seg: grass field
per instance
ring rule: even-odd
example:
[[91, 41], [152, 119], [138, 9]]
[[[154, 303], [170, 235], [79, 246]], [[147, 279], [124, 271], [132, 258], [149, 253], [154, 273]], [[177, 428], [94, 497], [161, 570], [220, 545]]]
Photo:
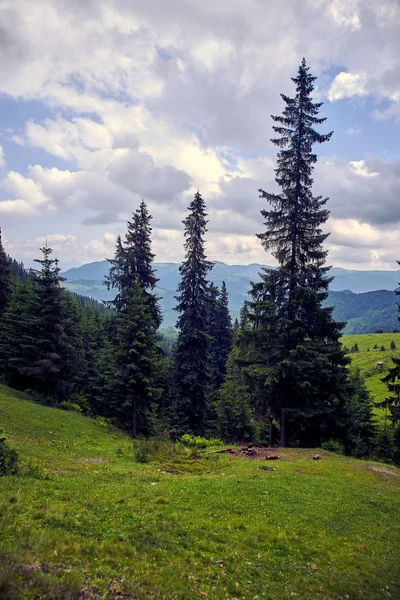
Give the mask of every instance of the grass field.
[[[387, 387], [381, 380], [388, 372], [393, 363], [391, 359], [392, 356], [400, 356], [400, 333], [384, 333], [380, 334], [369, 334], [347, 335], [342, 337], [342, 341], [343, 345], [350, 349], [357, 343], [359, 348], [359, 352], [350, 354], [351, 362], [351, 366], [355, 368], [358, 367], [366, 378], [366, 385], [374, 400], [378, 402], [383, 400], [387, 397], [388, 393]], [[377, 415], [384, 419], [387, 415], [383, 409], [376, 409]], [[380, 361], [384, 363], [382, 369], [377, 369], [376, 364]], [[391, 350], [390, 347], [392, 340], [396, 346], [396, 350]], [[386, 350], [381, 350], [382, 345]]]
[[167, 446], [155, 461], [141, 464], [134, 461], [133, 443], [124, 436], [80, 415], [34, 404], [26, 396], [0, 386], [0, 422], [22, 458], [22, 475], [0, 478], [0, 598], [64, 598], [213, 599], [353, 599], [400, 598], [400, 470], [388, 465], [358, 461], [322, 451], [320, 461], [312, 461], [312, 450], [284, 450], [271, 469], [271, 462], [239, 458], [204, 451], [201, 455], [177, 454]]

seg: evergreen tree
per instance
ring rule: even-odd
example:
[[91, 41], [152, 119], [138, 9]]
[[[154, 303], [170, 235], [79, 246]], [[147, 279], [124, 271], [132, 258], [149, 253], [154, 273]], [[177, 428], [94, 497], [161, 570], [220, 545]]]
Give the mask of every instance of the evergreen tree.
[[226, 372], [226, 362], [232, 347], [233, 333], [232, 321], [229, 310], [228, 294], [225, 282], [224, 280], [222, 283], [220, 296], [218, 300], [218, 324], [216, 333], [217, 337], [219, 350], [218, 359], [218, 372], [219, 376], [217, 384], [219, 389], [224, 380]]
[[280, 148], [277, 160], [276, 181], [281, 191], [277, 195], [260, 189], [260, 196], [270, 203], [271, 209], [262, 211], [267, 231], [258, 235], [265, 250], [270, 251], [280, 264], [276, 270], [263, 270], [261, 283], [253, 285], [249, 319], [258, 338], [263, 337], [264, 394], [266, 405], [281, 422], [281, 445], [287, 446], [289, 433], [288, 420], [297, 427], [301, 421], [308, 424], [308, 432], [319, 428], [324, 415], [336, 411], [346, 389], [346, 361], [339, 343], [341, 324], [332, 321], [332, 308], [322, 308], [330, 280], [326, 274], [329, 268], [324, 266], [327, 252], [321, 246], [328, 235], [322, 233], [321, 227], [330, 214], [324, 207], [326, 199], [312, 195], [312, 173], [317, 157], [312, 151], [313, 144], [328, 141], [332, 134], [320, 134], [313, 128], [326, 120], [317, 117], [321, 103], [314, 103], [311, 96], [315, 78], [310, 74], [304, 58], [294, 81], [297, 93], [293, 99], [281, 94], [285, 107], [282, 115], [272, 117], [277, 124], [273, 129], [279, 136], [271, 141]]
[[152, 265], [154, 258], [151, 248], [151, 235], [152, 229], [150, 225], [152, 217], [149, 213], [146, 204], [142, 201], [139, 208], [133, 215], [132, 220], [127, 222], [127, 232], [123, 242], [121, 236], [117, 236], [115, 258], [110, 260], [110, 271], [105, 283], [109, 289], [117, 288], [117, 295], [113, 303], [117, 310], [121, 309], [126, 301], [125, 297], [132, 286], [139, 282], [148, 301], [155, 323], [160, 326], [162, 319], [157, 296], [152, 292], [158, 281]]
[[0, 372], [3, 380], [12, 387], [23, 390], [34, 387], [35, 382], [31, 372], [31, 365], [38, 359], [38, 354], [34, 332], [36, 315], [34, 309], [34, 291], [31, 280], [14, 277], [12, 281], [11, 294], [0, 323]]
[[37, 382], [37, 388], [40, 393], [56, 402], [65, 398], [70, 390], [67, 365], [70, 355], [73, 350], [65, 330], [62, 300], [62, 290], [60, 284], [63, 280], [59, 273], [58, 260], [50, 258], [53, 250], [47, 246], [40, 249], [43, 255], [42, 259], [35, 259], [41, 266], [40, 270], [33, 271], [33, 282], [35, 290], [33, 308], [35, 319], [33, 333], [38, 354], [37, 358], [28, 368], [30, 373]]
[[5, 252], [2, 244], [2, 240], [1, 227], [0, 230], [0, 318], [4, 311], [11, 292], [11, 273], [10, 262], [9, 258]]
[[175, 365], [178, 396], [178, 405], [177, 410], [181, 427], [197, 434], [204, 434], [206, 406], [208, 345], [209, 337], [207, 331], [208, 284], [207, 279], [207, 272], [212, 268], [212, 264], [206, 260], [204, 245], [204, 236], [207, 230], [206, 209], [201, 193], [197, 192], [188, 208], [189, 214], [183, 222], [185, 226], [185, 260], [179, 268], [181, 279], [178, 289], [178, 304], [176, 309], [180, 314], [177, 323], [179, 331], [175, 357]]
[[229, 441], [235, 441], [254, 440], [256, 436], [256, 425], [254, 417], [253, 402], [251, 390], [247, 383], [245, 374], [240, 365], [240, 348], [236, 343], [230, 353], [227, 362], [227, 372], [226, 379], [219, 392], [216, 406], [218, 434], [223, 439]]
[[[133, 437], [135, 437], [139, 429], [143, 433], [150, 433], [147, 423], [151, 409], [152, 400], [156, 391], [153, 385], [155, 373], [157, 369], [157, 350], [156, 343], [157, 339], [156, 326], [148, 299], [138, 280], [130, 288], [125, 297], [125, 303], [117, 316], [117, 338], [118, 344], [115, 356], [115, 363], [116, 369], [114, 387], [117, 397], [121, 399], [117, 409], [117, 416], [124, 425], [129, 426]], [[138, 413], [141, 417], [138, 424]]]

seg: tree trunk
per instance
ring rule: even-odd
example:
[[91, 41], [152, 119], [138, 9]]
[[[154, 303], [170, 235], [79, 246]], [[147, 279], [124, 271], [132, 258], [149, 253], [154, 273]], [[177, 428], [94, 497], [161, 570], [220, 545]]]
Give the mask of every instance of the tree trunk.
[[283, 447], [288, 447], [288, 441], [287, 420], [287, 413], [283, 410], [282, 409], [281, 416], [281, 423], [280, 442], [280, 446]]
[[137, 429], [137, 422], [136, 397], [132, 395], [132, 438], [136, 437]]

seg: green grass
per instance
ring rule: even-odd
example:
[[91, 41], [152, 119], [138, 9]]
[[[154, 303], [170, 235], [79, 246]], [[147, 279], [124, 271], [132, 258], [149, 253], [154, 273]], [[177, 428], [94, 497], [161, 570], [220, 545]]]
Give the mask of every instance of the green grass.
[[399, 560], [400, 550], [400, 471], [392, 467], [350, 459], [321, 451], [322, 460], [312, 461], [312, 450], [287, 450], [280, 452], [281, 459], [272, 463], [273, 471], [262, 470], [268, 463], [204, 451], [200, 454], [173, 450], [170, 444], [149, 443], [156, 461], [135, 463], [133, 443], [123, 435], [80, 415], [34, 404], [24, 395], [0, 386], [0, 421], [22, 460], [22, 475], [0, 478], [0, 598], [120, 598], [192, 600], [197, 598], [224, 599], [359, 599], [400, 598]]
[[[348, 335], [342, 336], [342, 341], [343, 345], [350, 349], [357, 343], [359, 348], [359, 352], [349, 354], [351, 361], [351, 366], [355, 368], [359, 368], [366, 378], [366, 385], [375, 402], [379, 402], [385, 399], [388, 395], [388, 391], [386, 386], [381, 380], [388, 372], [393, 365], [391, 358], [393, 356], [400, 356], [400, 333], [383, 333], [381, 334], [368, 334]], [[376, 409], [376, 413], [382, 420], [387, 417], [386, 411], [382, 409]], [[393, 351], [389, 348], [392, 341], [396, 344], [397, 349]], [[377, 369], [376, 364], [380, 361], [384, 362], [382, 369]], [[381, 351], [381, 346], [385, 346], [385, 351]]]

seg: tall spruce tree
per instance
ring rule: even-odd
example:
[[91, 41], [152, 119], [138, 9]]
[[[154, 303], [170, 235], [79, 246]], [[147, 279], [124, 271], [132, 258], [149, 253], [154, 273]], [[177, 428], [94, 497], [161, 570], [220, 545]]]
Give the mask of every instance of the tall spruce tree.
[[320, 134], [313, 128], [326, 120], [317, 116], [321, 105], [312, 101], [313, 84], [314, 80], [303, 58], [297, 77], [292, 79], [296, 87], [296, 95], [292, 98], [281, 94], [285, 106], [282, 116], [272, 116], [276, 124], [273, 128], [278, 136], [271, 141], [279, 147], [275, 180], [280, 188], [279, 194], [259, 190], [260, 194], [271, 206], [270, 210], [261, 211], [265, 221], [266, 231], [258, 235], [265, 250], [270, 251], [279, 263], [278, 270], [263, 270], [261, 284], [254, 284], [251, 291], [253, 301], [249, 306], [249, 319], [258, 336], [263, 338], [264, 355], [257, 350], [259, 364], [264, 364], [265, 403], [281, 421], [281, 445], [288, 446], [289, 423], [298, 425], [300, 421], [309, 424], [308, 431], [316, 430], [316, 436], [325, 417], [336, 410], [346, 389], [346, 361], [339, 343], [342, 325], [332, 320], [332, 308], [322, 308], [322, 301], [326, 299], [329, 282], [325, 261], [327, 253], [323, 246], [326, 236], [321, 229], [330, 214], [324, 207], [328, 199], [312, 194], [312, 173], [318, 157], [312, 151], [312, 145], [330, 140], [331, 134]]
[[35, 292], [34, 299], [34, 308], [35, 320], [33, 333], [35, 337], [38, 354], [37, 360], [30, 365], [30, 372], [36, 381], [38, 391], [55, 402], [65, 398], [68, 394], [67, 390], [69, 386], [67, 365], [70, 355], [73, 350], [65, 330], [62, 297], [61, 283], [63, 279], [60, 275], [60, 270], [57, 259], [50, 258], [53, 251], [47, 244], [41, 250], [43, 257], [34, 261], [41, 265], [41, 269], [33, 271], [33, 280]]
[[2, 233], [0, 227], [0, 318], [4, 311], [11, 292], [11, 274], [10, 261], [3, 247], [2, 240]]
[[117, 310], [121, 309], [126, 301], [125, 295], [138, 281], [150, 306], [151, 312], [158, 328], [162, 320], [158, 299], [153, 291], [158, 281], [152, 264], [155, 256], [151, 249], [151, 235], [152, 229], [150, 225], [152, 217], [149, 213], [146, 203], [142, 201], [139, 207], [133, 215], [131, 221], [127, 221], [127, 232], [122, 242], [121, 236], [117, 236], [115, 258], [110, 260], [110, 270], [105, 282], [108, 288], [117, 288], [117, 295], [113, 303]]
[[112, 342], [103, 350], [112, 352], [113, 375], [102, 383], [105, 393], [109, 397], [115, 413], [123, 425], [129, 427], [133, 436], [138, 432], [149, 433], [149, 414], [152, 408], [151, 403], [159, 397], [156, 381], [157, 377], [157, 361], [159, 350], [156, 332], [162, 320], [158, 297], [153, 293], [158, 280], [152, 265], [154, 258], [151, 248], [151, 216], [143, 200], [131, 219], [127, 223], [127, 232], [123, 241], [119, 235], [116, 244], [116, 251], [114, 259], [110, 260], [110, 272], [106, 282], [108, 287], [116, 288], [117, 295], [113, 303], [116, 309], [116, 337], [114, 347]]
[[197, 192], [188, 208], [189, 214], [183, 222], [185, 229], [185, 259], [179, 269], [181, 280], [178, 288], [177, 305], [176, 309], [180, 314], [177, 321], [179, 332], [175, 356], [175, 366], [178, 395], [178, 405], [177, 410], [180, 427], [196, 434], [204, 435], [206, 409], [208, 344], [209, 338], [207, 331], [208, 288], [207, 273], [213, 266], [206, 258], [204, 243], [204, 236], [207, 230], [206, 207], [201, 194]]
[[[114, 390], [121, 401], [119, 401], [116, 415], [125, 426], [129, 426], [132, 436], [135, 437], [139, 429], [142, 433], [149, 433], [148, 418], [153, 397], [156, 392], [154, 382], [157, 369], [157, 327], [149, 300], [137, 279], [127, 293], [123, 307], [117, 316], [117, 347], [115, 355], [115, 363], [116, 367], [114, 383]], [[138, 412], [141, 420], [138, 424]]]
[[228, 294], [225, 282], [223, 281], [220, 292], [214, 284], [210, 284], [209, 288], [210, 302], [210, 308], [208, 321], [209, 333], [210, 337], [209, 366], [211, 377], [210, 385], [214, 393], [219, 390], [224, 381], [226, 372], [226, 362], [232, 346], [232, 338], [233, 334], [231, 318], [229, 313]]

